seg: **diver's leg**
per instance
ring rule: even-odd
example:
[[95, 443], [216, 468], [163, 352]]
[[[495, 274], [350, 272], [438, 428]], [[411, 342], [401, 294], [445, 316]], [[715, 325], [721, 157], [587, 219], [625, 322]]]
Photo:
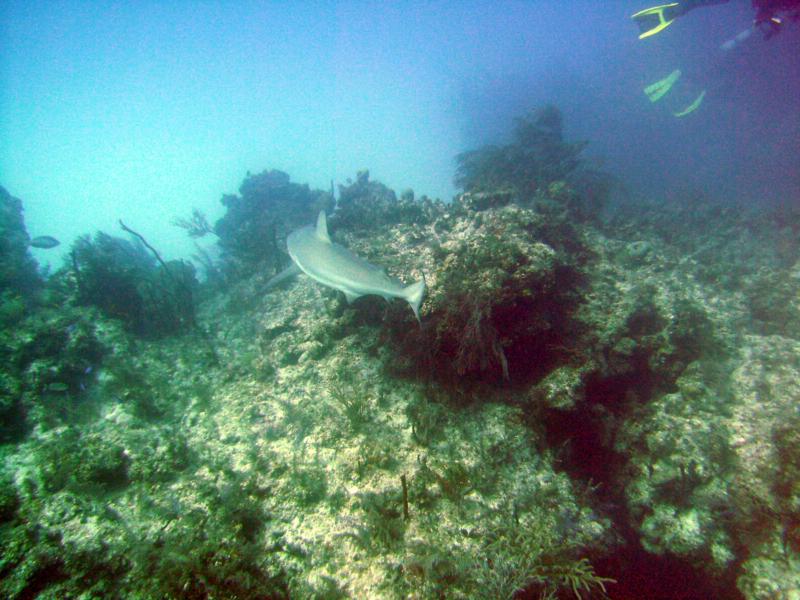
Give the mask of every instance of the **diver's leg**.
[[728, 3], [730, 0], [684, 0], [679, 3], [678, 9], [681, 15], [685, 14], [696, 8], [716, 5]]

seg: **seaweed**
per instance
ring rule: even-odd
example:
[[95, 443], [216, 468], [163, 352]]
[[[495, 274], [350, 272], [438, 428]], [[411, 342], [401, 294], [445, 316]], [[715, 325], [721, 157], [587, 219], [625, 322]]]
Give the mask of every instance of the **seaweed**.
[[462, 549], [457, 546], [446, 549], [425, 544], [409, 545], [409, 554], [403, 564], [404, 582], [412, 589], [422, 591], [422, 597], [448, 597], [457, 590], [458, 597], [481, 597], [508, 600], [515, 598], [538, 598], [544, 600], [554, 600], [558, 598], [607, 598], [605, 585], [616, 582], [611, 578], [599, 575], [588, 558], [581, 555], [581, 549], [576, 540], [567, 538], [560, 540], [547, 515], [539, 514], [537, 519], [527, 518], [523, 520], [515, 513], [501, 514], [486, 535], [472, 534], [479, 546], [471, 550]]
[[330, 396], [339, 413], [345, 418], [351, 432], [356, 433], [361, 431], [375, 421], [377, 400], [373, 398], [370, 390], [359, 383], [356, 378], [348, 376], [338, 378], [329, 387]]
[[95, 306], [108, 317], [120, 320], [132, 332], [138, 335], [154, 338], [185, 332], [196, 327], [193, 291], [197, 284], [192, 264], [181, 260], [164, 262], [137, 233], [133, 242], [98, 232], [93, 239], [88, 236], [81, 237], [72, 245], [71, 258], [77, 288], [76, 301], [79, 305]]
[[354, 532], [346, 535], [355, 541], [358, 546], [365, 550], [378, 553], [389, 551], [401, 541], [405, 534], [405, 526], [402, 509], [402, 497], [394, 491], [389, 491], [380, 493], [370, 492], [359, 493], [359, 505], [363, 513], [364, 523], [359, 525]]
[[511, 599], [524, 592], [538, 598], [550, 600], [567, 596], [564, 592], [579, 600], [583, 598], [584, 593], [594, 597], [606, 597], [606, 584], [615, 580], [597, 574], [588, 558], [578, 555], [579, 547], [569, 536], [559, 541], [557, 530], [549, 529], [547, 523], [529, 519], [522, 520], [513, 514], [507, 514], [501, 521], [497, 529], [485, 540], [481, 556], [473, 563], [472, 582], [476, 589], [486, 590], [487, 597]]

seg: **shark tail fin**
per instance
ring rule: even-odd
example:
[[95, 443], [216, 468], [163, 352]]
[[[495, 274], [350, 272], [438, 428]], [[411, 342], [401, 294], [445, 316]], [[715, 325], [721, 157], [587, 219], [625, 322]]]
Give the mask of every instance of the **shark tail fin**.
[[404, 298], [410, 305], [418, 321], [421, 322], [419, 314], [419, 309], [425, 294], [426, 286], [424, 276], [421, 280], [415, 283], [409, 285], [404, 288]]

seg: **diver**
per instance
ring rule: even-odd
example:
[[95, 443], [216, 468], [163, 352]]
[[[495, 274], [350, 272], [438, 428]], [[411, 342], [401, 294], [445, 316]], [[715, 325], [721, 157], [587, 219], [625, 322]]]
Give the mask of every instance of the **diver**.
[[[706, 88], [700, 89], [684, 77], [681, 69], [675, 69], [668, 75], [645, 87], [643, 91], [652, 104], [662, 100], [670, 106], [670, 112], [677, 118], [685, 117], [698, 109], [702, 104], [707, 92]], [[800, 19], [800, 0], [752, 0], [752, 5], [756, 12], [755, 20], [751, 26], [720, 45], [720, 50], [725, 54], [749, 38], [754, 31], [759, 30], [764, 34], [764, 39], [769, 39], [779, 31], [783, 22], [780, 14], [785, 13], [795, 20]], [[677, 2], [656, 6], [635, 13], [631, 18], [639, 25], [641, 32], [639, 40], [658, 34], [670, 25], [678, 18], [699, 7], [726, 4], [730, 0], [684, 0]]]
[[[643, 39], [659, 33], [668, 27], [678, 18], [699, 7], [726, 4], [730, 0], [681, 0], [683, 1], [656, 6], [639, 11], [631, 16], [640, 28], [639, 39]], [[787, 13], [796, 21], [800, 16], [800, 0], [753, 0], [752, 5], [756, 12], [753, 27], [760, 30], [767, 40], [780, 31], [783, 21], [780, 14]]]
[[754, 22], [754, 27], [762, 31], [765, 39], [768, 39], [780, 31], [783, 21], [780, 16], [780, 13], [785, 13], [789, 15], [792, 20], [797, 21], [800, 17], [800, 0], [753, 0], [753, 6], [756, 10], [756, 16]]

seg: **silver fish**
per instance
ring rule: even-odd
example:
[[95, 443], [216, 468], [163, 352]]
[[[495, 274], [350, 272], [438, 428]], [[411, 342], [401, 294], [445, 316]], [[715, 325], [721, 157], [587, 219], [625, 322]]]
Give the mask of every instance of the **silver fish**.
[[39, 236], [30, 240], [29, 245], [36, 248], [43, 249], [50, 249], [60, 245], [60, 241], [51, 236]]

